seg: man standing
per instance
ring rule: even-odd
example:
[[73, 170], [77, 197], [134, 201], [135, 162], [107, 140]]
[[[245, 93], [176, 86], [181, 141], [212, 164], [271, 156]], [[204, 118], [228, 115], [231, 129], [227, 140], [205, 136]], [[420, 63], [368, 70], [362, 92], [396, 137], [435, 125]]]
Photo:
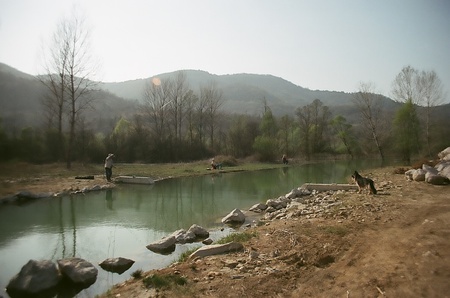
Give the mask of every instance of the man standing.
[[104, 168], [105, 166], [105, 172], [107, 181], [111, 181], [112, 172], [113, 162], [113, 157], [115, 157], [113, 153], [112, 155], [110, 152], [107, 157], [106, 156]]

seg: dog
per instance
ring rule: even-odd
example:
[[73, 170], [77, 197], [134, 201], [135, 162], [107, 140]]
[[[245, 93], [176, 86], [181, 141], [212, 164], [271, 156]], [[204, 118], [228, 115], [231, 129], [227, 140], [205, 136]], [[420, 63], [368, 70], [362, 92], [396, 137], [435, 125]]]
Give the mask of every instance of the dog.
[[377, 191], [375, 188], [373, 179], [362, 177], [356, 170], [352, 176], [353, 181], [355, 181], [358, 186], [358, 193], [362, 193], [360, 192], [364, 189], [362, 188], [366, 188], [370, 191], [368, 192], [376, 195]]

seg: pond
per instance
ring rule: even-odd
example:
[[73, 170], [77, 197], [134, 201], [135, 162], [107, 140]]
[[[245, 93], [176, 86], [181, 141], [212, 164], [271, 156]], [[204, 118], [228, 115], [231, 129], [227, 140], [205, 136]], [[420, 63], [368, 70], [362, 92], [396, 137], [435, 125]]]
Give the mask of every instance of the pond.
[[[65, 197], [44, 199], [30, 204], [19, 206], [12, 205], [0, 207], [0, 283], [1, 289], [0, 296], [8, 297], [4, 290], [10, 279], [31, 259], [46, 259], [55, 261], [67, 257], [80, 257], [94, 264], [99, 271], [96, 283], [79, 293], [76, 297], [93, 297], [105, 292], [115, 284], [130, 278], [130, 274], [138, 269], [147, 270], [165, 267], [177, 260], [181, 253], [201, 244], [197, 243], [176, 246], [176, 250], [171, 255], [160, 255], [147, 249], [146, 245], [162, 238], [179, 229], [187, 229], [194, 223], [206, 228], [211, 232], [210, 238], [217, 240], [233, 231], [221, 223], [221, 219], [235, 208], [246, 210], [253, 205], [287, 193], [292, 189], [308, 182], [317, 183], [350, 183], [350, 176], [355, 169], [361, 171], [380, 166], [379, 161], [341, 161], [292, 166], [270, 170], [249, 172], [217, 173], [204, 176], [164, 180], [150, 186], [138, 185], [120, 185], [115, 189]], [[105, 271], [97, 265], [104, 260], [113, 257], [125, 257], [135, 261], [132, 267], [121, 275]]]

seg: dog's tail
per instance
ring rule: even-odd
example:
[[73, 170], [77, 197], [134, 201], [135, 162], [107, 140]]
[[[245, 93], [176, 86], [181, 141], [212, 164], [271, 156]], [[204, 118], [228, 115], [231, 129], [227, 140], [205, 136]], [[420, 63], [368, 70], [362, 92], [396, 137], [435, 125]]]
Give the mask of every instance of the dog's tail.
[[370, 187], [371, 191], [373, 194], [377, 194], [377, 190], [375, 188], [373, 180], [370, 180], [369, 183], [370, 183]]

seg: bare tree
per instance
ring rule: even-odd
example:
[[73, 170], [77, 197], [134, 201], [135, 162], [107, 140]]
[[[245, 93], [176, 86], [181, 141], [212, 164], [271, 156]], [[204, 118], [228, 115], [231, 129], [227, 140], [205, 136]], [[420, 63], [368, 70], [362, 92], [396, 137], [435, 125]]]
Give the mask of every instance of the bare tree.
[[418, 73], [417, 70], [410, 66], [405, 66], [401, 71], [394, 80], [392, 84], [392, 93], [394, 100], [400, 102], [404, 102], [411, 101], [414, 105], [418, 104], [419, 100], [417, 85], [417, 77]]
[[195, 113], [196, 112], [195, 108], [199, 100], [197, 95], [195, 95], [193, 91], [189, 90], [185, 95], [184, 102], [185, 100], [186, 108], [185, 115], [187, 121], [186, 126], [187, 134], [187, 138], [191, 146], [193, 145], [195, 136], [195, 118], [196, 120]]
[[169, 112], [171, 115], [174, 138], [178, 141], [181, 141], [182, 135], [182, 126], [186, 104], [185, 99], [186, 99], [186, 95], [189, 91], [189, 87], [187, 82], [185, 72], [179, 71], [172, 82], [171, 87], [171, 97], [169, 105]]
[[418, 74], [417, 83], [417, 88], [419, 95], [419, 101], [422, 106], [425, 106], [425, 122], [426, 140], [427, 146], [428, 156], [431, 157], [431, 142], [430, 129], [432, 125], [432, 119], [431, 115], [432, 111], [432, 108], [442, 103], [443, 97], [443, 90], [441, 81], [435, 71], [423, 71]]
[[166, 107], [170, 104], [170, 88], [171, 88], [169, 80], [161, 80], [154, 78], [147, 83], [144, 90], [144, 104], [146, 112], [149, 118], [150, 128], [153, 133], [153, 137], [161, 143], [166, 139], [167, 125], [166, 126], [167, 111]]
[[370, 132], [370, 137], [373, 141], [379, 154], [383, 162], [385, 159], [384, 153], [382, 149], [381, 138], [382, 140], [382, 97], [373, 91], [374, 87], [371, 83], [361, 83], [358, 91], [353, 98], [353, 101], [361, 114], [362, 121], [361, 121], [366, 131]]
[[206, 125], [208, 129], [211, 148], [214, 149], [215, 141], [214, 142], [215, 130], [217, 125], [218, 119], [218, 114], [219, 110], [223, 103], [223, 91], [216, 86], [218, 85], [214, 82], [210, 82], [208, 85], [200, 88], [200, 103], [205, 103], [205, 109]]
[[71, 167], [73, 147], [75, 136], [77, 122], [81, 117], [84, 110], [89, 107], [93, 99], [89, 94], [97, 83], [90, 79], [94, 76], [96, 67], [93, 62], [89, 41], [90, 33], [85, 24], [85, 19], [79, 16], [76, 10], [70, 18], [63, 19], [58, 25], [50, 47], [50, 56], [45, 64], [46, 75], [41, 77], [50, 92], [47, 101], [47, 107], [51, 106], [56, 108], [58, 120], [58, 130], [62, 131], [62, 125], [63, 111], [67, 111], [69, 128], [68, 143], [66, 149], [66, 158], [67, 168]]
[[64, 144], [63, 126], [64, 120], [64, 110], [66, 103], [66, 86], [65, 82], [66, 74], [66, 67], [69, 49], [69, 43], [65, 42], [65, 26], [59, 25], [53, 35], [48, 50], [42, 53], [50, 55], [44, 58], [43, 66], [45, 71], [44, 75], [38, 76], [38, 78], [43, 85], [47, 87], [48, 93], [43, 99], [43, 103], [49, 126], [49, 127], [56, 126], [58, 144], [56, 145], [58, 158], [60, 158], [63, 152]]

